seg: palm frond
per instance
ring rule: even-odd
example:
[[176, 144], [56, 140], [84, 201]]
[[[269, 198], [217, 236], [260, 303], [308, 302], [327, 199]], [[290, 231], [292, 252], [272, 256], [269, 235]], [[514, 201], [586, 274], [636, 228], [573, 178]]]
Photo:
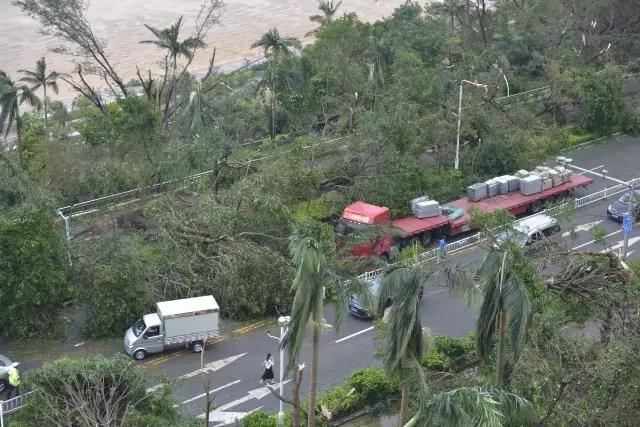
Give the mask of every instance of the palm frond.
[[477, 275], [465, 269], [458, 265], [452, 265], [444, 268], [439, 274], [440, 274], [451, 293], [459, 297], [463, 298], [468, 305], [476, 305], [482, 294], [483, 286]]
[[531, 309], [531, 304], [527, 289], [520, 279], [515, 274], [511, 273], [505, 286], [503, 286], [501, 298], [502, 300], [502, 310], [508, 313], [508, 329], [514, 356], [517, 361], [524, 346], [527, 331], [529, 324]]

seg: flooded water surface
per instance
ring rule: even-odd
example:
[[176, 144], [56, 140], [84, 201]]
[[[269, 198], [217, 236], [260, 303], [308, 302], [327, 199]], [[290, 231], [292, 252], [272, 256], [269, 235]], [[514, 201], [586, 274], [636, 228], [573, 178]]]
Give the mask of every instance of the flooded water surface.
[[[187, 37], [194, 29], [196, 15], [203, 0], [93, 0], [88, 10], [88, 17], [95, 33], [106, 41], [108, 53], [119, 74], [126, 80], [135, 78], [136, 64], [142, 70], [157, 69], [161, 53], [151, 45], [139, 44], [140, 41], [153, 38], [151, 33], [143, 25], [147, 24], [158, 28], [166, 28], [183, 15], [183, 37]], [[260, 56], [260, 50], [250, 50], [251, 44], [270, 28], [277, 27], [282, 35], [296, 37], [303, 41], [308, 40], [304, 35], [318, 25], [308, 20], [311, 15], [319, 13], [316, 0], [226, 0], [220, 21], [209, 33], [206, 40], [208, 46], [197, 55], [192, 66], [193, 71], [206, 69], [214, 46], [216, 50], [216, 66], [239, 62], [244, 59]], [[37, 22], [25, 14], [9, 0], [0, 0], [0, 68], [17, 80], [17, 69], [34, 69], [36, 59], [44, 55], [51, 70], [68, 73], [74, 69], [73, 58], [49, 52], [61, 43], [52, 36], [42, 34]], [[392, 14], [394, 9], [405, 1], [401, 0], [344, 0], [338, 11], [339, 16], [346, 12], [356, 12], [362, 21], [373, 21]], [[56, 98], [68, 100], [75, 95], [66, 85], [61, 85], [61, 94]]]

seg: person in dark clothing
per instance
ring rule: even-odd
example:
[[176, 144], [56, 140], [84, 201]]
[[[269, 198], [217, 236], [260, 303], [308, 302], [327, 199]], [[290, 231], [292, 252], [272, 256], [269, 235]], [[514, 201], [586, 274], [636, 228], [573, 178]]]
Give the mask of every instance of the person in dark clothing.
[[273, 368], [274, 362], [270, 352], [266, 355], [266, 359], [263, 363], [265, 369], [260, 381], [261, 384], [265, 381], [273, 383], [274, 375]]

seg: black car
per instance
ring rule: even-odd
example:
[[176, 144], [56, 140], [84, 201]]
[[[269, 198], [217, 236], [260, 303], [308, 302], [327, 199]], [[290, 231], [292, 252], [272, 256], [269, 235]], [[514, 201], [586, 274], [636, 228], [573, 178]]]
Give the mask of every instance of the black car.
[[[350, 296], [348, 306], [350, 313], [355, 316], [362, 319], [371, 320], [375, 317], [375, 314], [368, 311], [365, 307], [366, 304], [363, 303], [358, 296], [354, 294]], [[381, 276], [378, 276], [370, 282], [369, 289], [373, 296], [373, 297], [377, 298], [380, 289], [381, 281]], [[424, 286], [421, 286], [420, 291], [420, 298], [422, 298], [424, 291]], [[391, 300], [388, 300], [385, 305], [385, 308], [391, 305]]]
[[630, 201], [630, 194], [626, 193], [617, 200], [610, 205], [607, 209], [607, 213], [608, 217], [619, 222], [622, 221], [624, 216], [629, 212], [633, 212], [636, 219], [638, 216], [638, 201], [640, 201], [640, 191], [635, 191], [635, 203], [631, 204]]

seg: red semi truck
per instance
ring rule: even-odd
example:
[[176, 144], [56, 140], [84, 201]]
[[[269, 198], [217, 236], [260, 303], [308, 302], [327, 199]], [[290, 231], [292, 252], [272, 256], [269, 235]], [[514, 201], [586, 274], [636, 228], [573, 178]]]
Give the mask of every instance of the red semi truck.
[[368, 204], [362, 201], [355, 202], [344, 209], [335, 229], [338, 234], [347, 235], [356, 230], [371, 226], [390, 227], [399, 230], [399, 236], [395, 238], [385, 233], [369, 243], [355, 246], [352, 255], [361, 256], [381, 257], [388, 259], [393, 258], [394, 251], [414, 241], [418, 241], [427, 246], [435, 238], [443, 236], [454, 236], [474, 229], [469, 213], [469, 208], [474, 207], [484, 213], [491, 213], [503, 208], [514, 215], [538, 212], [543, 209], [545, 202], [559, 201], [569, 196], [573, 190], [591, 184], [593, 180], [580, 174], [572, 173], [569, 181], [534, 194], [524, 195], [517, 191], [498, 195], [475, 202], [469, 201], [466, 197], [442, 205], [442, 215], [423, 219], [412, 216], [392, 220], [389, 208]]

